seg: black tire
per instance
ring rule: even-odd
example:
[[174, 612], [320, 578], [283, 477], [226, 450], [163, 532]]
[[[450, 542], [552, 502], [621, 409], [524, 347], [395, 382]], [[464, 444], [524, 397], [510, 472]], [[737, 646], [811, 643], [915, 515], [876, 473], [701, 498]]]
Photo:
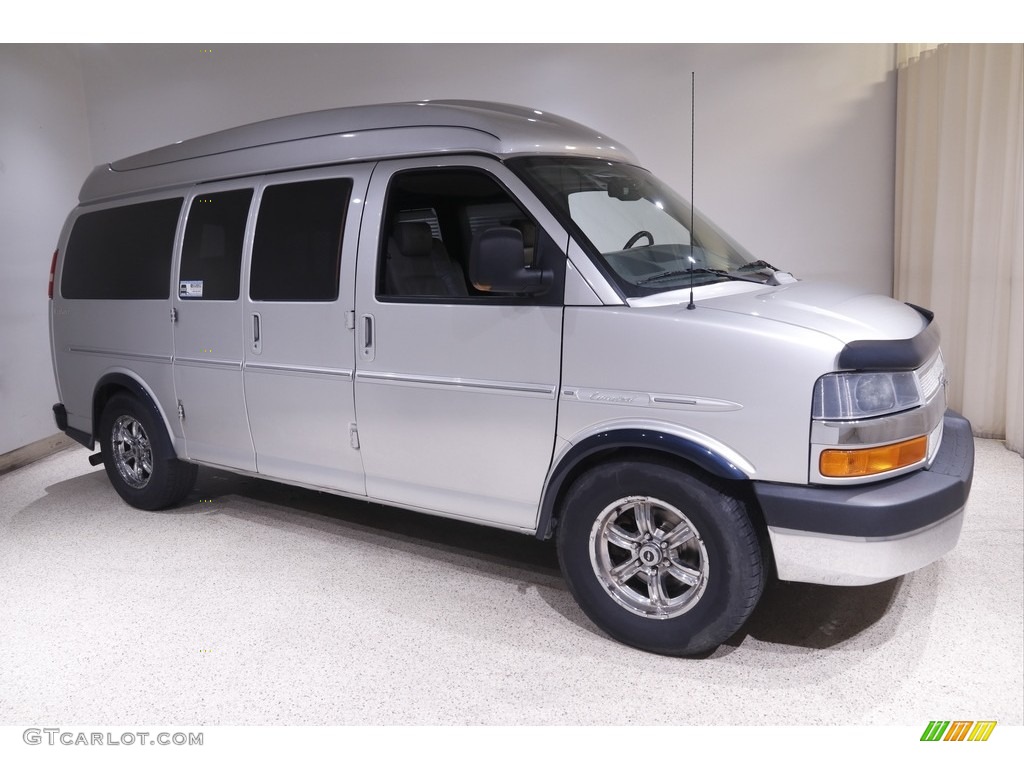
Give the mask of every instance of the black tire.
[[683, 470], [667, 462], [632, 460], [599, 465], [575, 480], [564, 499], [557, 531], [558, 554], [563, 574], [578, 604], [597, 626], [616, 640], [644, 650], [672, 656], [694, 655], [711, 651], [738, 631], [754, 609], [764, 588], [766, 573], [759, 538], [743, 501], [727, 493], [712, 477]]
[[198, 469], [196, 465], [178, 460], [171, 449], [162, 420], [153, 405], [123, 392], [110, 398], [101, 416], [99, 433], [102, 456], [108, 478], [116, 491], [129, 505], [146, 510], [159, 510], [175, 505], [189, 493], [195, 484]]

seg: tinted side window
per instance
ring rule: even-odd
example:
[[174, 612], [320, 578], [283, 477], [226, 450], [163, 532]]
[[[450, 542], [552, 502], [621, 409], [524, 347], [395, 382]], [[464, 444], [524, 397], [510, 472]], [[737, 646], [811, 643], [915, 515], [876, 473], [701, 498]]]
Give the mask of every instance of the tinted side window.
[[69, 239], [61, 279], [61, 292], [64, 297], [74, 299], [168, 299], [170, 270], [175, 232], [182, 204], [182, 197], [118, 207], [84, 214], [77, 219]]
[[338, 296], [342, 233], [351, 189], [351, 181], [346, 179], [327, 179], [270, 186], [263, 193], [254, 240], [250, 284], [250, 298], [259, 301], [334, 301]]
[[[404, 171], [394, 175], [389, 186], [384, 219], [377, 279], [378, 298], [416, 301], [557, 304], [561, 302], [566, 257], [546, 233], [536, 225], [514, 197], [490, 175], [478, 169], [461, 168]], [[522, 237], [524, 266], [549, 269], [555, 277], [552, 287], [543, 294], [528, 295], [488, 291], [474, 286], [469, 279], [469, 262], [474, 239], [494, 228], [515, 228]]]
[[248, 189], [205, 195], [192, 199], [184, 237], [179, 278], [179, 296], [184, 299], [235, 300], [239, 297], [239, 277], [245, 227], [253, 191]]

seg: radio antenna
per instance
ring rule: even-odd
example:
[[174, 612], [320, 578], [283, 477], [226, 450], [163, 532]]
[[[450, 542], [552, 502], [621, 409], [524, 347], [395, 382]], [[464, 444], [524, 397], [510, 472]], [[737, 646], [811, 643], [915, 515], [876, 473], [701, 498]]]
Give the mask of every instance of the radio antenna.
[[695, 73], [691, 70], [691, 180], [690, 203], [691, 207], [690, 218], [690, 232], [691, 246], [689, 258], [690, 264], [690, 292], [688, 310], [696, 309], [693, 297], [694, 281], [694, 270], [695, 260], [693, 256], [695, 239], [694, 230], [694, 160], [695, 106]]

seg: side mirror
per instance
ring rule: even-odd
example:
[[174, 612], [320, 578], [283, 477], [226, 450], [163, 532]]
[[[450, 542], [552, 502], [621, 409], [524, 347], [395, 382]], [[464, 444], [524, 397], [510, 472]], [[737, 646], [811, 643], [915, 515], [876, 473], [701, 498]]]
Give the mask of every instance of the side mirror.
[[481, 291], [535, 295], [545, 292], [554, 280], [552, 270], [528, 264], [522, 234], [519, 229], [512, 227], [494, 227], [478, 233], [473, 237], [470, 251], [469, 278], [474, 287]]

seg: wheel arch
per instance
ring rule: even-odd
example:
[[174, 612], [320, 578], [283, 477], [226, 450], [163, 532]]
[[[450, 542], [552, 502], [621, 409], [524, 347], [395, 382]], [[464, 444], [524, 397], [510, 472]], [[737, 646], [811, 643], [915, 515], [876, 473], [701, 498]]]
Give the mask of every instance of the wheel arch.
[[724, 482], [738, 492], [760, 512], [753, 495], [748, 474], [734, 462], [709, 447], [689, 438], [657, 430], [637, 428], [619, 428], [596, 433], [574, 444], [560, 457], [548, 476], [541, 502], [535, 536], [543, 540], [551, 538], [557, 525], [560, 505], [563, 498], [575, 479], [591, 468], [615, 459], [646, 456], [669, 461], [683, 469], [698, 470]]
[[123, 392], [133, 396], [149, 409], [164, 427], [156, 437], [171, 456], [178, 457], [170, 436], [171, 431], [166, 415], [159, 406], [157, 400], [143, 382], [125, 372], [110, 372], [101, 377], [94, 389], [92, 404], [92, 433], [95, 440], [100, 441], [100, 420], [105, 407], [112, 397]]

